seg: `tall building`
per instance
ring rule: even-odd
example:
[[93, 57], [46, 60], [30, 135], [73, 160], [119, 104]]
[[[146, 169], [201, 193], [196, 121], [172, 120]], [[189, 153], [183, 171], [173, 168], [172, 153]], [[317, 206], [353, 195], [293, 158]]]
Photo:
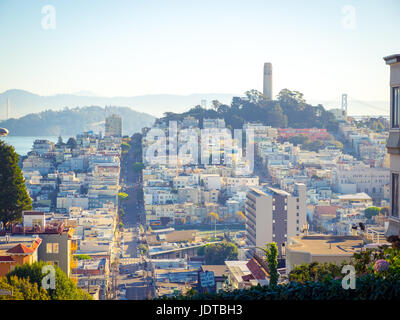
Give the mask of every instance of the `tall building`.
[[276, 242], [278, 246], [281, 256], [283, 252], [282, 249], [288, 242], [291, 237], [300, 235], [302, 229], [306, 222], [306, 186], [299, 183], [295, 185], [295, 192], [291, 194], [285, 191], [273, 188], [267, 188], [263, 191], [254, 187], [246, 194], [246, 242], [250, 249], [250, 253], [258, 252], [263, 253], [260, 249], [253, 248], [258, 247], [264, 248], [267, 243]]
[[263, 91], [264, 97], [265, 95], [268, 101], [269, 101], [273, 99], [272, 84], [272, 64], [268, 62], [266, 63], [264, 63], [263, 82]]
[[400, 53], [383, 58], [390, 67], [390, 123], [389, 136], [386, 147], [390, 156], [390, 183], [391, 197], [390, 202], [389, 225], [387, 231], [387, 235], [399, 235], [400, 231], [399, 196], [400, 198], [399, 186], [400, 164]]
[[122, 137], [122, 119], [119, 115], [115, 114], [112, 115], [106, 118], [105, 127], [105, 136], [111, 137]]

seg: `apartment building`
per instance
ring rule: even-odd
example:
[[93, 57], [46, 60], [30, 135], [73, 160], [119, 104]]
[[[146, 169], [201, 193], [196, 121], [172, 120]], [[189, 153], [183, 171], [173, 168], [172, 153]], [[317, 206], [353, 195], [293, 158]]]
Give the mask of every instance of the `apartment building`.
[[114, 114], [106, 118], [105, 127], [105, 136], [110, 137], [121, 137], [122, 135], [122, 120], [120, 116], [116, 114]]
[[387, 150], [390, 156], [390, 183], [391, 195], [390, 204], [389, 225], [387, 231], [387, 235], [399, 235], [400, 231], [399, 196], [400, 198], [399, 186], [400, 164], [400, 54], [395, 54], [384, 58], [386, 64], [390, 66], [390, 124], [389, 137], [387, 141]]
[[[283, 253], [283, 248], [291, 237], [299, 235], [303, 227], [306, 223], [306, 186], [303, 184], [295, 184], [294, 192], [291, 194], [285, 191], [269, 187], [264, 190], [253, 188], [247, 193], [246, 202], [246, 242], [249, 247], [264, 247], [267, 243], [276, 242], [280, 252], [280, 257]], [[257, 252], [261, 253], [261, 249], [257, 249], [250, 248], [249, 253]]]

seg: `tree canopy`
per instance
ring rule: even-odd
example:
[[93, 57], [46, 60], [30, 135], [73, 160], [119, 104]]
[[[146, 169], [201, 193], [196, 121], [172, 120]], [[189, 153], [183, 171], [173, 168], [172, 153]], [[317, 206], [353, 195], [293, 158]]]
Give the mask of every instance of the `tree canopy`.
[[[92, 299], [90, 295], [77, 287], [73, 281], [58, 267], [54, 265], [56, 276], [56, 282], [55, 289], [48, 289], [47, 291], [49, 296], [51, 300], [90, 300]], [[14, 276], [20, 279], [28, 279], [31, 284], [36, 284], [40, 288], [42, 288], [42, 279], [47, 275], [42, 273], [42, 268], [48, 264], [45, 262], [41, 261], [30, 264], [27, 263], [19, 266], [16, 266], [14, 270], [10, 272], [6, 276], [8, 281], [10, 282]]]
[[220, 243], [206, 245], [203, 249], [199, 250], [198, 253], [205, 255], [206, 264], [215, 265], [223, 265], [226, 260], [236, 260], [238, 255], [238, 251], [237, 246], [233, 243], [224, 241]]
[[21, 220], [23, 210], [28, 210], [32, 209], [32, 201], [26, 189], [25, 182], [20, 168], [18, 164], [19, 158], [13, 147], [6, 144], [0, 140], [0, 221], [6, 224]]
[[370, 207], [364, 210], [365, 217], [368, 219], [370, 219], [374, 216], [378, 215], [380, 213], [381, 209], [377, 207]]
[[165, 113], [164, 117], [157, 120], [157, 122], [174, 121], [181, 120], [187, 116], [191, 116], [199, 120], [199, 124], [202, 128], [204, 118], [224, 118], [227, 128], [240, 129], [245, 122], [257, 122], [277, 128], [284, 128], [288, 127], [297, 128], [325, 128], [331, 131], [336, 130], [338, 125], [332, 113], [325, 110], [322, 105], [313, 106], [306, 103], [302, 93], [285, 89], [281, 90], [277, 97], [277, 100], [267, 101], [264, 95], [260, 92], [254, 89], [245, 92], [246, 97], [234, 97], [230, 105], [226, 105], [215, 101], [212, 109], [205, 109], [198, 105], [187, 112], [180, 114], [171, 112]]
[[6, 277], [0, 278], [0, 290], [8, 291], [10, 294], [4, 294], [0, 295], [0, 300], [49, 300], [50, 298], [46, 290], [38, 286], [37, 283], [32, 283], [26, 278], [20, 278], [14, 276], [7, 278]]

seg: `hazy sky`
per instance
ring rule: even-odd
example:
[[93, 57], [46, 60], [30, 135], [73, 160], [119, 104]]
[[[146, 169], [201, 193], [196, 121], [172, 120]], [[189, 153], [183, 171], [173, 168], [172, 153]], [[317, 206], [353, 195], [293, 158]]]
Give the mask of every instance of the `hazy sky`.
[[[306, 99], [338, 100], [344, 91], [354, 98], [366, 101], [375, 100], [388, 100], [389, 69], [381, 57], [400, 52], [400, 0], [358, 1], [332, 1], [202, 0], [134, 0], [126, 1], [110, 0], [28, 1], [0, 0], [0, 92], [14, 88], [27, 90], [42, 95], [77, 92], [83, 90], [106, 96], [127, 96], [147, 94], [232, 93], [240, 94], [249, 89], [262, 89], [263, 62], [272, 61], [274, 77], [274, 95], [283, 87], [303, 92]], [[45, 4], [55, 6], [56, 29], [42, 29], [42, 19], [46, 16], [40, 12]], [[351, 16], [352, 7], [355, 11], [355, 21]]]

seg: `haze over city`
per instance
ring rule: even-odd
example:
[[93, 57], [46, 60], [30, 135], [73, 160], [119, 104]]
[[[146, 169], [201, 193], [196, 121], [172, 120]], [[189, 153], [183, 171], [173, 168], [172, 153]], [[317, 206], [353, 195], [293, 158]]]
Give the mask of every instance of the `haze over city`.
[[[377, 58], [400, 50], [400, 43], [395, 41], [400, 24], [397, 13], [400, 8], [399, 1], [374, 1], [330, 2], [321, 6], [319, 1], [300, 2], [296, 1], [173, 1], [96, 1], [95, 7], [92, 1], [78, 1], [74, 2], [52, 1], [55, 12], [55, 29], [43, 29], [42, 20], [46, 15], [40, 11], [48, 3], [44, 1], [21, 2], [2, 0], [0, 4], [0, 34], [3, 45], [0, 52], [1, 66], [0, 92], [12, 89], [20, 89], [44, 96], [65, 93], [106, 96], [132, 96], [154, 94], [188, 95], [194, 93], [223, 93], [241, 96], [248, 89], [262, 90], [262, 66], [267, 60], [274, 64], [274, 95], [284, 88], [300, 91], [312, 103], [329, 103], [337, 108], [342, 93], [348, 93], [349, 99], [365, 101], [381, 109], [365, 108], [365, 113], [383, 114], [382, 107], [388, 100], [386, 87], [388, 77], [384, 64]], [[364, 111], [358, 108], [356, 114]]]
[[[299, 303], [314, 303], [304, 308], [309, 316], [322, 316], [337, 310], [342, 319], [346, 300], [358, 316], [371, 305], [379, 313], [390, 309], [374, 306], [375, 301], [400, 300], [400, 4], [399, 0], [317, 0], [208, 0], [200, 1], [164, 0], [0, 1], [0, 296], [0, 300], [37, 300], [48, 313], [44, 300], [101, 300], [94, 308], [86, 308], [91, 314], [121, 300], [150, 300], [143, 304], [127, 302], [113, 309], [136, 317], [138, 309], [145, 318], [174, 319], [219, 319], [220, 314], [231, 319], [255, 319], [268, 314], [278, 300], [278, 315], [287, 314], [287, 310], [299, 310]], [[37, 308], [15, 308], [14, 304], [2, 308], [21, 318], [20, 310], [26, 310], [30, 319]], [[330, 303], [320, 314], [313, 300]], [[70, 303], [65, 313], [77, 314], [78, 309]], [[358, 308], [355, 301], [369, 301]], [[331, 302], [341, 302], [336, 309]], [[58, 317], [60, 309], [50, 315]]]

